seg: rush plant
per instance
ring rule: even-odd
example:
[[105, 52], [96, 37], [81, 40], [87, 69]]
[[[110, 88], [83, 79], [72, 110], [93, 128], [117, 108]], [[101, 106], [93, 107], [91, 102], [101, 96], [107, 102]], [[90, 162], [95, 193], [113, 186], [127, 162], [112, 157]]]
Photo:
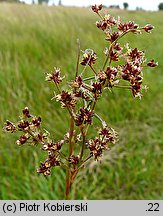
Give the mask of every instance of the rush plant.
[[[69, 199], [71, 188], [80, 170], [84, 168], [89, 160], [94, 160], [98, 161], [102, 159], [102, 155], [107, 151], [116, 143], [117, 137], [117, 132], [112, 128], [100, 117], [100, 113], [96, 113], [96, 106], [105, 91], [115, 88], [129, 89], [134, 97], [142, 98], [142, 91], [147, 87], [142, 85], [143, 81], [143, 67], [154, 67], [158, 65], [153, 59], [146, 62], [145, 52], [135, 48], [131, 48], [127, 42], [125, 46], [120, 44], [120, 39], [128, 34], [141, 34], [143, 31], [149, 33], [154, 27], [149, 24], [142, 27], [132, 21], [126, 22], [121, 21], [120, 17], [116, 18], [108, 14], [102, 14], [102, 5], [96, 5], [91, 8], [100, 18], [96, 23], [97, 28], [103, 32], [108, 45], [104, 50], [103, 58], [104, 60], [102, 67], [98, 65], [97, 53], [92, 49], [80, 50], [80, 44], [78, 40], [78, 50], [76, 68], [74, 75], [74, 80], [67, 82], [67, 89], [63, 89], [61, 86], [64, 76], [62, 76], [59, 68], [54, 68], [54, 70], [46, 74], [46, 81], [54, 83], [55, 89], [55, 94], [53, 98], [60, 103], [62, 109], [67, 109], [70, 121], [69, 127], [66, 133], [61, 140], [56, 140], [51, 137], [50, 133], [41, 126], [42, 119], [31, 114], [28, 107], [24, 108], [20, 117], [20, 121], [15, 124], [7, 120], [3, 130], [13, 133], [20, 132], [21, 134], [16, 142], [20, 146], [28, 144], [33, 145], [39, 145], [42, 151], [47, 152], [47, 157], [37, 170], [37, 172], [45, 176], [49, 176], [53, 168], [59, 166], [66, 171], [65, 188], [65, 198]], [[94, 124], [94, 117], [99, 120], [98, 131]], [[94, 136], [90, 135], [90, 127], [94, 128]], [[89, 72], [90, 76], [86, 76], [86, 68]], [[94, 66], [96, 63], [96, 70]]]

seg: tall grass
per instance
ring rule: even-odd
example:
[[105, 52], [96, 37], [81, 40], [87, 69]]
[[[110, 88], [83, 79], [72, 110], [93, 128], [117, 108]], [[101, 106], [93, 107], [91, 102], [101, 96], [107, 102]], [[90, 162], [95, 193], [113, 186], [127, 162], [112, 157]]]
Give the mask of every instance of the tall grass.
[[[76, 39], [80, 38], [82, 49], [89, 48], [94, 48], [99, 56], [99, 64], [103, 63], [100, 57], [103, 53], [103, 48], [106, 43], [103, 39], [102, 33], [98, 31], [94, 25], [97, 17], [87, 8], [55, 7], [18, 5], [10, 4], [0, 4], [0, 112], [0, 124], [2, 128], [6, 118], [16, 122], [21, 109], [25, 106], [29, 106], [32, 112], [42, 117], [44, 126], [57, 138], [60, 138], [66, 131], [69, 120], [66, 111], [60, 109], [60, 105], [50, 100], [53, 96], [53, 87], [44, 81], [44, 73], [50, 71], [55, 66], [61, 67], [64, 74], [70, 79], [74, 73], [76, 58]], [[107, 92], [97, 108], [97, 110], [102, 109], [102, 117], [119, 132], [119, 141], [113, 149], [105, 155], [100, 165], [94, 162], [90, 163], [88, 169], [84, 170], [76, 181], [75, 186], [72, 192], [72, 199], [163, 199], [163, 188], [162, 184], [163, 178], [162, 166], [163, 148], [163, 63], [163, 50], [162, 52], [163, 42], [162, 38], [163, 32], [163, 13], [159, 12], [143, 12], [117, 11], [112, 10], [110, 13], [121, 16], [126, 20], [134, 20], [143, 25], [147, 23], [151, 23], [156, 27], [151, 36], [145, 34], [138, 37], [135, 35], [129, 35], [127, 39], [131, 45], [136, 46], [146, 51], [147, 49], [147, 56], [153, 56], [159, 63], [159, 67], [151, 72], [150, 70], [144, 71], [145, 75], [145, 81], [150, 88], [141, 101], [132, 98], [131, 94], [127, 91], [122, 92], [117, 89], [110, 93]], [[38, 147], [27, 147], [19, 148], [15, 143], [16, 137], [11, 135], [0, 132], [0, 199], [63, 199], [65, 172], [59, 169], [54, 170], [51, 177], [47, 179], [37, 175], [35, 170], [45, 155], [40, 155]]]

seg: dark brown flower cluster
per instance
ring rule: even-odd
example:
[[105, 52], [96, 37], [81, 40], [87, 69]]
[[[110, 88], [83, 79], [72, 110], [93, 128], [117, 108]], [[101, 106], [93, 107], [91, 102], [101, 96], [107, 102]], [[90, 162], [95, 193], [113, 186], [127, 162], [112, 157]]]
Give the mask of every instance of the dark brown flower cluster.
[[109, 66], [108, 66], [105, 71], [99, 71], [99, 74], [98, 72], [97, 77], [102, 86], [105, 86], [112, 87], [114, 82], [116, 79], [118, 72], [117, 68]]
[[98, 13], [101, 9], [102, 11], [102, 4], [98, 5], [97, 7], [97, 5], [93, 5], [92, 8], [92, 10], [96, 13]]
[[77, 76], [73, 82], [72, 81], [72, 86], [76, 88], [80, 88], [82, 86], [83, 82], [81, 76]]
[[61, 140], [54, 143], [53, 140], [49, 139], [47, 139], [42, 142], [42, 149], [43, 151], [47, 151], [48, 155], [45, 161], [40, 163], [42, 164], [41, 165], [39, 169], [37, 169], [38, 174], [39, 173], [43, 173], [45, 177], [46, 176], [47, 176], [51, 174], [51, 168], [52, 168], [56, 166], [60, 166], [60, 160], [61, 162], [60, 155], [60, 151], [62, 147], [63, 143], [64, 145], [64, 140]]
[[55, 143], [52, 142], [54, 141], [50, 142], [44, 142], [43, 145], [42, 150], [51, 152], [51, 154], [55, 152], [55, 151], [59, 152], [57, 151], [61, 150], [61, 148], [64, 142], [64, 140], [60, 140], [62, 141], [58, 141]]
[[122, 23], [120, 22], [118, 25], [118, 29], [123, 32], [126, 32], [130, 30], [131, 32], [136, 33], [138, 32], [139, 34], [139, 30], [137, 29], [139, 29], [139, 25], [134, 23], [133, 21], [128, 21], [130, 22]]
[[[142, 72], [143, 68], [143, 64], [145, 64], [145, 54], [144, 52], [137, 49], [138, 48], [133, 49], [129, 48], [127, 44], [127, 51], [125, 55], [126, 59], [126, 62], [123, 66], [119, 67], [122, 73], [122, 79], [130, 82], [131, 89], [134, 97], [141, 97], [141, 93], [140, 93], [142, 89], [143, 74]], [[147, 62], [147, 66], [153, 67], [157, 66], [157, 63], [154, 62], [154, 60], [151, 60], [148, 64]]]
[[[129, 48], [128, 43], [126, 47], [127, 51], [123, 50], [123, 49], [117, 41], [126, 34], [130, 32], [135, 33], [141, 33], [143, 30], [149, 34], [154, 27], [150, 24], [148, 24], [143, 27], [141, 27], [133, 21], [125, 22], [121, 22], [120, 18], [116, 19], [108, 14], [103, 16], [97, 12], [100, 16], [101, 20], [96, 23], [97, 27], [102, 30], [103, 30], [106, 36], [106, 40], [110, 43], [109, 49], [106, 49], [105, 52], [109, 65], [108, 67], [106, 60], [104, 67], [107, 66], [107, 69], [99, 72], [97, 76], [101, 83], [106, 85], [106, 79], [110, 87], [114, 87], [114, 82], [116, 79], [118, 84], [121, 79], [129, 81], [132, 92], [134, 97], [141, 96], [142, 84], [143, 79], [143, 75], [142, 71], [146, 61], [144, 52], [139, 50], [136, 47], [135, 49]], [[125, 60], [125, 64], [119, 66], [112, 69], [111, 65], [112, 61], [117, 62], [120, 60]], [[155, 60], [150, 60], [146, 66], [155, 67], [159, 64], [154, 61]], [[92, 10], [95, 12], [97, 11]], [[120, 76], [121, 73], [121, 78]]]
[[16, 127], [13, 123], [8, 120], [7, 119], [4, 127], [3, 130], [4, 128], [4, 130], [12, 133], [16, 131]]
[[39, 173], [43, 173], [45, 177], [46, 176], [49, 176], [51, 173], [51, 168], [56, 166], [60, 166], [60, 161], [58, 157], [59, 156], [57, 156], [53, 154], [54, 155], [49, 155], [49, 157], [43, 162], [41, 162], [41, 164], [40, 168], [37, 169], [38, 174]]
[[70, 156], [68, 160], [70, 164], [74, 165], [74, 168], [77, 164], [78, 166], [79, 160], [79, 156], [75, 156], [74, 154]]
[[86, 124], [87, 123], [91, 125], [92, 123], [92, 119], [93, 115], [92, 111], [86, 108], [80, 108], [80, 110], [78, 114], [76, 115], [75, 120], [76, 125], [79, 126], [83, 124]]
[[5, 125], [4, 128], [7, 131], [15, 132], [16, 131], [22, 131], [23, 133], [24, 134], [20, 136], [16, 143], [19, 145], [22, 145], [26, 143], [32, 139], [33, 142], [35, 142], [35, 144], [42, 141], [43, 135], [42, 133], [39, 133], [40, 128], [41, 124], [41, 117], [35, 117], [30, 114], [28, 107], [25, 107], [22, 111], [23, 116], [22, 114], [20, 121], [17, 123], [16, 127], [14, 124], [7, 120]]
[[159, 63], [155, 62], [153, 59], [151, 60], [147, 63], [147, 66], [151, 67], [155, 67], [159, 65], [157, 64]]
[[155, 29], [153, 28], [155, 27], [150, 24], [148, 24], [143, 27], [143, 28], [147, 33], [151, 33], [151, 30]]
[[117, 20], [113, 17], [109, 15], [105, 15], [101, 20], [96, 22], [96, 26], [103, 31], [107, 31], [111, 27], [117, 24]]
[[42, 150], [47, 152], [48, 155], [46, 160], [44, 161], [46, 162], [42, 162], [40, 168], [36, 171], [39, 173], [43, 173], [45, 176], [50, 175], [51, 168], [55, 166], [59, 166], [60, 164], [59, 153], [61, 149], [64, 142], [64, 140], [62, 140], [55, 142], [50, 138], [49, 137], [49, 133], [46, 131], [43, 132], [42, 128], [41, 130], [41, 119], [40, 117], [36, 117], [30, 114], [28, 107], [26, 107], [22, 110], [22, 114], [21, 119], [17, 124], [16, 127], [14, 124], [7, 120], [4, 129], [11, 132], [20, 131], [23, 133], [16, 142], [19, 145], [23, 145], [29, 143], [31, 143], [35, 145], [37, 144], [41, 144], [41, 148]]
[[82, 58], [83, 56], [81, 63], [81, 65], [86, 66], [86, 65], [90, 65], [90, 66], [94, 64], [95, 64], [96, 58], [97, 60], [97, 55], [96, 54], [93, 50], [89, 49], [86, 49], [84, 52]]
[[56, 84], [58, 84], [62, 82], [63, 78], [62, 76], [61, 78], [60, 68], [54, 68], [54, 71], [51, 73], [47, 73], [46, 80], [48, 81], [52, 81]]
[[100, 129], [99, 136], [92, 140], [89, 140], [88, 147], [89, 145], [90, 152], [93, 157], [94, 155], [95, 160], [98, 160], [103, 154], [104, 150], [106, 150], [110, 149], [109, 143], [113, 143], [114, 144], [116, 140], [117, 136], [117, 133], [113, 130], [114, 129], [110, 130], [106, 127], [104, 127], [101, 131]]
[[68, 92], [69, 91], [64, 91], [64, 90], [61, 92], [62, 93], [56, 96], [56, 100], [61, 102], [62, 106], [63, 107], [67, 107], [74, 108], [76, 103], [76, 99], [74, 95], [73, 94]]
[[94, 97], [95, 99], [99, 97], [102, 93], [102, 87], [101, 83], [96, 82], [92, 84], [92, 91], [94, 95]]

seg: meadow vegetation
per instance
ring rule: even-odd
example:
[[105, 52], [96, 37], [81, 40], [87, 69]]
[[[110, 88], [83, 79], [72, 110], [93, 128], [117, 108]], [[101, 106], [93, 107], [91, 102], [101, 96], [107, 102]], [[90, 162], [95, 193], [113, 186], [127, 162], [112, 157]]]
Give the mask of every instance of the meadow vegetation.
[[[56, 137], [61, 138], [68, 128], [69, 121], [67, 111], [60, 108], [60, 104], [52, 101], [54, 87], [45, 81], [45, 72], [50, 72], [54, 66], [60, 67], [65, 76], [71, 79], [74, 74], [77, 48], [75, 39], [80, 38], [82, 50], [93, 48], [99, 56], [98, 63], [102, 64], [103, 47], [106, 42], [103, 38], [103, 33], [98, 30], [95, 25], [96, 17], [88, 8], [58, 7], [52, 7], [32, 5], [0, 4], [0, 112], [0, 123], [1, 129], [7, 118], [16, 123], [20, 110], [26, 106], [30, 108], [31, 112], [42, 117], [44, 126]], [[119, 132], [119, 141], [103, 158], [100, 164], [92, 161], [87, 168], [77, 178], [71, 195], [71, 199], [163, 199], [163, 174], [162, 170], [163, 146], [163, 52], [163, 42], [162, 38], [163, 32], [163, 12], [150, 12], [115, 10], [110, 10], [110, 14], [116, 16], [120, 15], [125, 21], [132, 20], [143, 25], [150, 23], [156, 27], [149, 37], [146, 33], [139, 36], [132, 34], [123, 39], [124, 44], [129, 41], [132, 47], [137, 47], [147, 52], [146, 56], [159, 62], [159, 66], [151, 71], [149, 67], [144, 70], [144, 82], [150, 87], [141, 100], [133, 98], [130, 91], [115, 89], [111, 92], [106, 92], [96, 108], [97, 110], [102, 109], [102, 115], [106, 121]], [[35, 173], [40, 161], [45, 159], [40, 153], [39, 148], [27, 146], [22, 148], [15, 144], [17, 135], [6, 134], [1, 130], [0, 135], [0, 199], [64, 199], [64, 183], [65, 173], [60, 169], [53, 170], [51, 177], [45, 178]]]

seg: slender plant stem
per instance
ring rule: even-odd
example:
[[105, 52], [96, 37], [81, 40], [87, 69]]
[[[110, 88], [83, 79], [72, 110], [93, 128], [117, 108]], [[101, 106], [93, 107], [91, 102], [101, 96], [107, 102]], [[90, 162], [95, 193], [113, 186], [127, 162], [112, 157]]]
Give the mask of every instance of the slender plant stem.
[[131, 86], [125, 86], [117, 85], [113, 85], [113, 87], [126, 89], [131, 89]]
[[94, 115], [102, 124], [102, 125], [106, 124], [104, 120], [98, 115], [95, 113]]
[[91, 64], [89, 64], [90, 67], [95, 74], [96, 76], [97, 74], [97, 73]]
[[91, 76], [93, 77], [84, 78], [83, 81], [88, 81], [96, 78], [94, 77], [96, 76]]
[[[70, 199], [69, 198], [70, 191], [72, 182], [71, 181], [71, 166], [70, 162], [67, 169], [66, 178], [66, 193], [65, 191], [66, 200]], [[69, 143], [69, 158], [70, 158], [73, 152], [73, 139], [74, 125], [74, 121], [72, 117], [71, 116], [70, 123], [70, 128]]]
[[80, 156], [80, 161], [81, 161], [83, 156], [85, 145], [86, 137], [86, 133], [84, 131], [84, 127], [82, 127], [81, 130], [82, 136], [83, 138], [82, 142], [82, 146]]
[[81, 40], [77, 39], [77, 43], [78, 47], [77, 57], [76, 70], [75, 78], [78, 76], [79, 66], [80, 52], [80, 41]]
[[99, 13], [97, 13], [102, 20], [105, 18], [98, 12]]
[[87, 161], [91, 158], [92, 158], [92, 155], [91, 155], [87, 157], [80, 165], [77, 169], [72, 176], [72, 177], [73, 182], [75, 178], [79, 171]]

